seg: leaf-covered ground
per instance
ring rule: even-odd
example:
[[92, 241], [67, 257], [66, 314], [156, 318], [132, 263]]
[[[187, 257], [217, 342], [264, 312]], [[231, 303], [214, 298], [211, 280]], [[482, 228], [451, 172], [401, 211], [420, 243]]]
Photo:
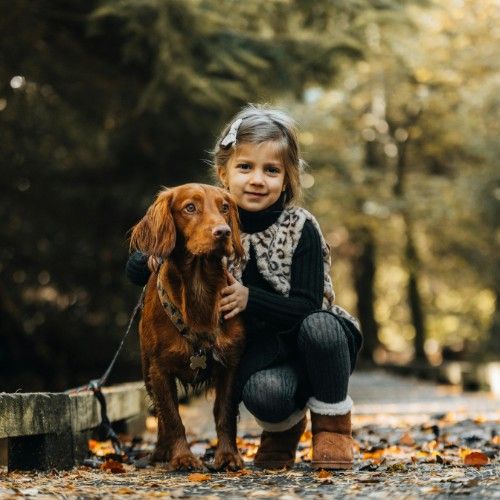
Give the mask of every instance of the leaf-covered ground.
[[[284, 500], [293, 498], [376, 497], [418, 498], [422, 496], [445, 497], [451, 495], [492, 498], [500, 498], [500, 436], [500, 413], [495, 408], [495, 401], [480, 399], [463, 400], [468, 404], [452, 412], [427, 413], [424, 408], [418, 413], [404, 413], [405, 401], [399, 398], [399, 412], [388, 395], [385, 400], [380, 396], [379, 412], [371, 413], [360, 411], [353, 418], [356, 456], [353, 470], [344, 472], [312, 471], [309, 465], [311, 449], [311, 433], [306, 431], [300, 443], [296, 467], [291, 471], [261, 471], [253, 467], [252, 460], [258, 445], [258, 431], [249, 414], [242, 410], [238, 445], [245, 462], [245, 469], [235, 473], [214, 473], [209, 469], [182, 473], [169, 471], [165, 463], [147, 467], [147, 455], [154, 446], [155, 419], [149, 418], [147, 424], [148, 430], [139, 441], [125, 436], [127, 456], [115, 457], [110, 443], [90, 442], [92, 454], [86, 465], [63, 472], [31, 473], [8, 472], [0, 468], [0, 498], [9, 498], [15, 495], [43, 497], [76, 498], [124, 497], [131, 498], [159, 497], [186, 498], [201, 496], [210, 498], [229, 497], [277, 498]], [[182, 407], [183, 420], [190, 432], [188, 436], [194, 453], [204, 458], [209, 466], [216, 443], [211, 422], [210, 399], [200, 398], [188, 406]], [[455, 407], [449, 393], [443, 400], [443, 408]], [[419, 389], [408, 384], [407, 389], [415, 396]], [[433, 395], [427, 386], [427, 398]], [[471, 406], [470, 401], [476, 402], [476, 408]]]

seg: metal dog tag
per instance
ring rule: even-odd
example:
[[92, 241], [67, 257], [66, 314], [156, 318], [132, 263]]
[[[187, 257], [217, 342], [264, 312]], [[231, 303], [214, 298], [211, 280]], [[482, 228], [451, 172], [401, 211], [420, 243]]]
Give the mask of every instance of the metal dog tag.
[[199, 368], [204, 369], [206, 368], [206, 362], [207, 360], [206, 355], [202, 354], [200, 355], [194, 355], [190, 357], [190, 368], [194, 370]]

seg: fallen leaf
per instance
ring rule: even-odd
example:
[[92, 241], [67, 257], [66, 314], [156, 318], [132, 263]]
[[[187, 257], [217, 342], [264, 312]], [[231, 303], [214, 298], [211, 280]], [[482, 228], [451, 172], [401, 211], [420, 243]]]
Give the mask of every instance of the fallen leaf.
[[400, 463], [395, 463], [388, 466], [387, 468], [387, 472], [393, 472], [391, 473], [398, 472], [405, 472], [407, 471], [406, 467], [404, 463], [398, 462]]
[[321, 479], [330, 478], [332, 474], [331, 473], [331, 472], [327, 470], [321, 469], [318, 474], [317, 477]]
[[369, 461], [363, 465], [359, 468], [360, 471], [364, 471], [366, 470], [370, 471], [374, 471], [378, 469], [380, 465], [371, 461]]
[[123, 494], [133, 494], [137, 493], [132, 489], [127, 487], [123, 487], [114, 491], [113, 493], [118, 495]]
[[435, 440], [433, 440], [429, 442], [428, 441], [427, 446], [429, 450], [433, 450], [438, 447], [438, 442]]
[[111, 440], [103, 441], [99, 441], [91, 439], [88, 442], [88, 447], [91, 453], [96, 456], [102, 457], [110, 454], [114, 454], [115, 452], [113, 445]]
[[101, 470], [108, 471], [112, 473], [124, 473], [125, 471], [123, 464], [114, 460], [107, 460], [100, 466]]
[[306, 430], [302, 435], [300, 439], [300, 442], [304, 442], [308, 441], [312, 439], [312, 433], [310, 430]]
[[428, 457], [430, 454], [430, 452], [422, 450], [420, 450], [416, 453], [416, 457], [420, 457], [418, 458], [424, 457]]
[[378, 459], [382, 457], [384, 455], [385, 451], [386, 450], [381, 449], [370, 452], [364, 452], [363, 454], [363, 458], [364, 460], [369, 459]]
[[188, 476], [188, 480], [194, 482], [199, 482], [208, 481], [211, 479], [210, 475], [206, 474], [198, 473], [193, 473]]
[[443, 489], [437, 486], [425, 486], [420, 488], [420, 491], [425, 494], [436, 493], [440, 493], [444, 490]]
[[240, 470], [232, 472], [232, 471], [227, 472], [228, 476], [233, 477], [238, 477], [242, 476], [251, 475], [252, 473], [252, 471], [248, 469], [240, 469]]
[[400, 445], [409, 446], [413, 446], [415, 445], [415, 441], [412, 437], [407, 431], [406, 433], [402, 434], [404, 435], [400, 438], [399, 443]]
[[477, 452], [473, 451], [464, 457], [464, 464], [467, 465], [478, 467], [485, 465], [489, 463], [489, 459], [488, 458], [485, 454], [481, 452]]
[[446, 423], [452, 424], [452, 423], [456, 422], [457, 418], [455, 414], [451, 412], [448, 412], [441, 420], [440, 418], [441, 422]]

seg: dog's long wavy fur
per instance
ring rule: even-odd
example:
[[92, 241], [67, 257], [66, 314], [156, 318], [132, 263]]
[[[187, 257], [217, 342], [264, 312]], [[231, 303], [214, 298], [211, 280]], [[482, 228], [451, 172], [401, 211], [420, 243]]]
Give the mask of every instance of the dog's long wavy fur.
[[[169, 460], [172, 469], [195, 468], [201, 465], [199, 460], [190, 452], [178, 411], [177, 378], [186, 391], [206, 391], [214, 386], [217, 396], [214, 412], [219, 444], [215, 457], [215, 467], [241, 468], [242, 464], [236, 446], [236, 421], [238, 406], [234, 396], [234, 383], [237, 366], [245, 343], [242, 321], [237, 317], [221, 322], [219, 311], [220, 292], [228, 283], [223, 263], [224, 258], [233, 255], [241, 259], [243, 251], [239, 235], [237, 209], [236, 203], [226, 191], [216, 187], [199, 184], [188, 184], [160, 192], [146, 214], [131, 231], [131, 249], [137, 249], [150, 256], [159, 257], [164, 261], [157, 274], [152, 273], [146, 288], [140, 327], [141, 353], [145, 385], [159, 419], [158, 440], [152, 460]], [[163, 308], [157, 289], [157, 279], [169, 298], [181, 313], [187, 329], [184, 335], [176, 328]], [[216, 359], [210, 359], [209, 371], [203, 379], [197, 379], [189, 366], [191, 357], [201, 347], [211, 357], [215, 351]]]

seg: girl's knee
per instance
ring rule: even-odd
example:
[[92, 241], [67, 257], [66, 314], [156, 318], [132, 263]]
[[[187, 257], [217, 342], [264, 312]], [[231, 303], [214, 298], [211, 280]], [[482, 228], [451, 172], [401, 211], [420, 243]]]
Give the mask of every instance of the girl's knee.
[[316, 348], [321, 350], [326, 349], [349, 347], [345, 332], [341, 323], [335, 316], [327, 312], [316, 312], [306, 317], [302, 323], [298, 333], [298, 341], [300, 346], [304, 348]]
[[246, 383], [243, 389], [243, 401], [248, 410], [258, 419], [268, 422], [276, 423], [285, 420], [295, 409], [293, 387], [286, 383], [282, 374], [265, 370], [262, 372], [258, 372], [252, 375]]

